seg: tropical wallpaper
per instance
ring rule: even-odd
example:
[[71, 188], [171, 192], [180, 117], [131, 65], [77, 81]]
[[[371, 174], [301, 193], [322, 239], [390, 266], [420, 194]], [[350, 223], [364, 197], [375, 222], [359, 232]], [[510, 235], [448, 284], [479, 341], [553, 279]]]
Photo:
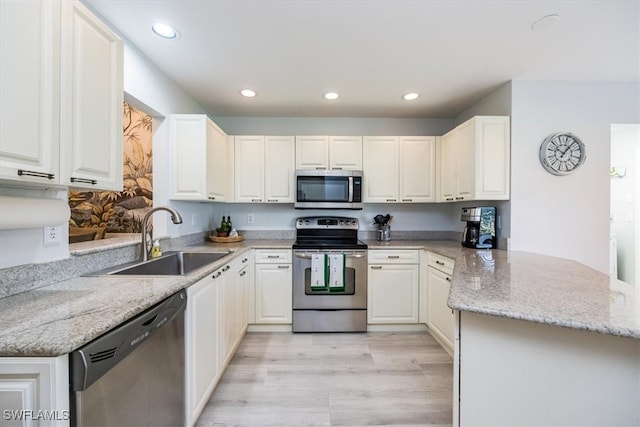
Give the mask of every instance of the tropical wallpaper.
[[91, 228], [99, 228], [111, 233], [141, 233], [141, 221], [145, 214], [152, 208], [153, 201], [152, 140], [152, 117], [125, 103], [123, 121], [123, 192], [87, 191], [69, 191], [69, 203], [71, 211], [70, 227]]

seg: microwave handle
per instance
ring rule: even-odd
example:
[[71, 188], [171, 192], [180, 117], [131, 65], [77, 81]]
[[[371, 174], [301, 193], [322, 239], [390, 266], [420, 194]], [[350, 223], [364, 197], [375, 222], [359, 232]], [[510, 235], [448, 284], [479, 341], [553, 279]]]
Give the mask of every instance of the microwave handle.
[[348, 178], [348, 201], [349, 203], [353, 203], [353, 187], [354, 185], [353, 178], [354, 177], [350, 176]]

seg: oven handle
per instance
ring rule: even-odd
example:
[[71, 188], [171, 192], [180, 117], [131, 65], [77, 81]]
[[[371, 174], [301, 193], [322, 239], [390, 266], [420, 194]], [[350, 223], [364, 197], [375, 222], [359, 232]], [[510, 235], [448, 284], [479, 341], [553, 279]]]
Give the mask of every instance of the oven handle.
[[[360, 253], [344, 253], [345, 257], [348, 258], [363, 258], [367, 255], [366, 254]], [[304, 259], [311, 259], [312, 257], [312, 253], [298, 253], [294, 252], [294, 256]]]

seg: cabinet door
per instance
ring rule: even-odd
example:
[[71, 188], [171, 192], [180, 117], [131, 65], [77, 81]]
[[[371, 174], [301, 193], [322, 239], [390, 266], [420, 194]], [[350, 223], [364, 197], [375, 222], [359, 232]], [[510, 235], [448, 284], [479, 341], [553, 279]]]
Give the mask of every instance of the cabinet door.
[[456, 131], [455, 129], [442, 136], [440, 143], [440, 201], [446, 202], [455, 201], [455, 182], [456, 166], [455, 149]]
[[290, 136], [267, 136], [265, 139], [265, 196], [266, 202], [277, 203], [294, 203], [294, 174], [295, 146], [294, 137]]
[[432, 202], [436, 201], [435, 188], [435, 137], [400, 137], [399, 148], [399, 197], [401, 202]]
[[264, 136], [234, 136], [234, 154], [235, 152], [234, 166], [235, 202], [263, 202], [265, 197], [264, 191], [265, 187], [264, 181], [265, 173], [265, 157]]
[[456, 131], [457, 135], [455, 142], [455, 201], [466, 200], [474, 200], [475, 155], [475, 131], [472, 121], [467, 121], [458, 127]]
[[227, 366], [233, 355], [233, 351], [239, 336], [238, 309], [238, 305], [239, 293], [237, 287], [237, 277], [229, 271], [230, 266], [228, 265], [219, 270], [223, 274], [215, 280], [220, 280], [221, 292], [221, 310], [223, 314], [222, 327], [222, 364], [223, 368]]
[[329, 169], [329, 136], [295, 136], [295, 169]]
[[221, 311], [221, 306], [219, 302], [220, 286], [220, 281], [213, 278], [215, 273], [192, 285], [187, 289], [188, 299], [185, 328], [185, 346], [187, 413], [187, 425], [191, 426], [195, 423], [207, 402], [221, 375], [220, 333]]
[[[15, 2], [1, 1], [0, 6], [0, 19], [2, 31], [0, 42], [1, 67], [0, 72], [0, 123], [0, 178], [18, 181], [41, 183], [47, 185], [59, 182], [59, 149], [58, 126], [59, 122], [60, 34], [60, 4], [56, 2]], [[19, 170], [25, 170], [39, 176], [18, 175]]]
[[207, 190], [206, 199], [214, 201], [228, 201], [232, 200], [230, 193], [230, 183], [232, 175], [231, 148], [229, 144], [229, 139], [226, 133], [215, 124], [211, 119], [207, 118], [206, 123], [207, 142], [206, 169], [204, 172], [207, 182]]
[[390, 137], [364, 137], [363, 149], [364, 193], [364, 202], [374, 203], [375, 202], [397, 202], [398, 198], [398, 137], [388, 136]]
[[207, 193], [206, 177], [207, 169], [206, 157], [207, 149], [207, 137], [208, 129], [206, 115], [183, 114], [185, 115], [171, 115], [169, 120], [170, 132], [171, 174], [170, 178], [171, 184], [171, 198], [178, 200], [207, 200]]
[[450, 287], [450, 276], [437, 270], [432, 267], [428, 267], [428, 324], [430, 329], [434, 333], [449, 346], [449, 350], [453, 349], [454, 323], [454, 313], [447, 305]]
[[368, 276], [368, 323], [374, 324], [379, 323], [418, 323], [418, 289], [419, 265], [369, 265]]
[[475, 200], [508, 200], [510, 193], [510, 118], [503, 116], [481, 116], [474, 118], [476, 163], [475, 176]]
[[77, 1], [62, 1], [60, 129], [60, 163], [61, 183], [73, 187], [120, 191], [123, 187], [122, 163], [123, 153], [122, 141], [123, 119], [123, 45], [121, 40], [83, 5]]
[[362, 170], [363, 166], [363, 146], [362, 137], [356, 136], [331, 136], [329, 140], [329, 167], [333, 169], [358, 170]]
[[[68, 427], [70, 417], [69, 394], [69, 364], [68, 355], [54, 357], [0, 357], [0, 407], [2, 411], [2, 426], [37, 426]], [[6, 417], [12, 415], [4, 411], [19, 412], [24, 416], [22, 421], [9, 421]], [[49, 414], [53, 415], [55, 419], [47, 421], [43, 418], [35, 418], [38, 413]], [[33, 419], [28, 418], [28, 413], [33, 413]], [[38, 419], [43, 421], [33, 421]]]
[[261, 324], [290, 324], [292, 321], [292, 287], [291, 264], [256, 264], [255, 269], [255, 283], [256, 291], [255, 295], [256, 315], [256, 323]]

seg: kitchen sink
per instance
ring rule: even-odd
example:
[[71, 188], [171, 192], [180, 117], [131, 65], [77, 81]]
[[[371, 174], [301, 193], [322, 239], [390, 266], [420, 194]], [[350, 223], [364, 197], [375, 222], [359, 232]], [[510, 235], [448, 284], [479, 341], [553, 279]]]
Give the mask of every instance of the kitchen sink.
[[163, 275], [171, 276], [180, 275], [186, 275], [197, 269], [221, 259], [230, 254], [232, 252], [187, 252], [181, 251], [169, 253], [161, 257], [142, 262], [115, 267], [92, 274], [93, 275], [154, 275], [152, 276]]

